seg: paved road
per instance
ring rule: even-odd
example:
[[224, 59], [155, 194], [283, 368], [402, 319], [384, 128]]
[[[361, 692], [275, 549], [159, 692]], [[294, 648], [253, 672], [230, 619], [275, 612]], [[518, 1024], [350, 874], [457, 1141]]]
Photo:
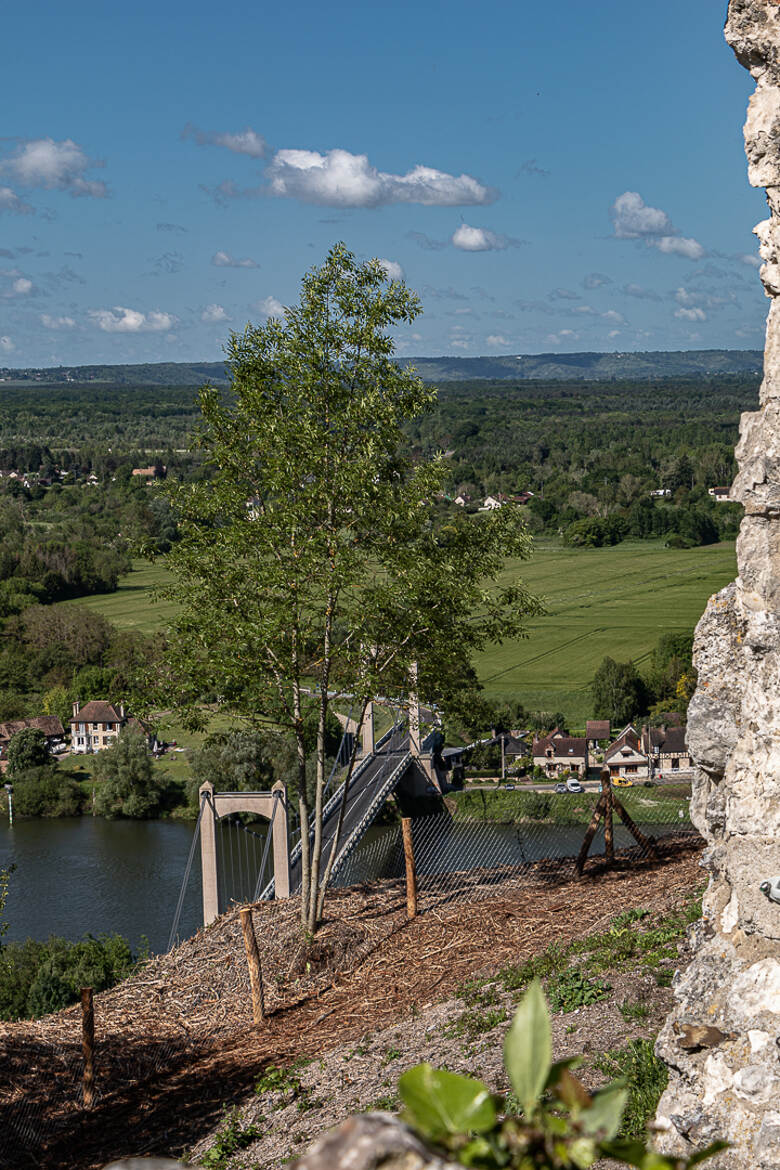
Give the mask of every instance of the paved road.
[[[408, 730], [402, 727], [393, 732], [390, 738], [354, 775], [349, 790], [339, 849], [339, 859], [345, 857], [345, 851], [356, 844], [378, 813], [387, 797], [397, 785], [405, 769], [399, 766], [410, 759]], [[327, 805], [323, 826], [324, 835], [321, 866], [321, 871], [325, 869], [333, 844], [341, 803], [340, 797]], [[293, 893], [300, 888], [301, 876], [300, 848], [296, 847], [291, 858], [290, 888]]]

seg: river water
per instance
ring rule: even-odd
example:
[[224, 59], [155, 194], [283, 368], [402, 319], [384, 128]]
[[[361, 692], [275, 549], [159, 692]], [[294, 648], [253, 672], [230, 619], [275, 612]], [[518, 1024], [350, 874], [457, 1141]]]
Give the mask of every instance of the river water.
[[[53, 933], [74, 940], [84, 935], [117, 932], [125, 936], [136, 950], [145, 935], [153, 953], [166, 948], [193, 835], [194, 823], [166, 821], [111, 821], [96, 817], [77, 818], [16, 820], [11, 828], [6, 821], [0, 823], [0, 868], [15, 863], [6, 906], [7, 940], [45, 939]], [[181, 938], [193, 934], [200, 922], [200, 861], [196, 854], [178, 932]]]
[[[110, 821], [99, 818], [17, 820], [12, 827], [0, 821], [0, 868], [15, 864], [5, 914], [8, 940], [44, 939], [53, 934], [76, 940], [84, 935], [119, 932], [137, 949], [145, 936], [153, 953], [166, 950], [193, 836], [194, 823], [166, 821]], [[446, 818], [427, 818], [415, 824], [415, 848], [420, 874], [432, 874], [480, 866], [515, 865], [551, 856], [577, 856], [585, 828], [534, 824], [514, 826], [477, 822], [453, 822]], [[373, 827], [340, 876], [340, 884], [401, 875], [403, 868], [398, 825]], [[186, 939], [201, 923], [200, 851], [196, 852], [184, 899], [177, 937]], [[254, 875], [241, 887], [237, 879], [238, 857], [225, 847], [220, 872], [223, 895], [243, 900], [253, 895]], [[626, 830], [616, 824], [615, 843], [617, 848], [632, 844]], [[645, 827], [656, 836], [684, 827], [676, 825]], [[592, 853], [604, 850], [601, 833], [593, 842]]]

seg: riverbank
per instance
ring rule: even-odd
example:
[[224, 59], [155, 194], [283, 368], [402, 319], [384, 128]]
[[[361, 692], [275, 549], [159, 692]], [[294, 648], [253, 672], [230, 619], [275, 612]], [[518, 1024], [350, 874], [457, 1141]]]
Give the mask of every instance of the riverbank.
[[[250, 1165], [288, 1157], [326, 1124], [358, 1107], [378, 1106], [377, 1091], [392, 1099], [397, 1069], [423, 1058], [422, 1033], [440, 1035], [443, 1021], [453, 1024], [450, 1039], [442, 1038], [436, 1063], [453, 1060], [478, 1072], [467, 1046], [490, 1033], [490, 1048], [499, 1048], [503, 1020], [482, 1018], [506, 1005], [491, 1003], [488, 975], [512, 967], [518, 991], [531, 969], [522, 965], [547, 952], [557, 954], [563, 969], [587, 951], [586, 939], [602, 937], [617, 914], [624, 913], [620, 934], [598, 951], [628, 964], [628, 976], [604, 968], [602, 977], [615, 988], [609, 1035], [647, 1036], [651, 988], [630, 970], [663, 971], [661, 986], [670, 980], [687, 916], [688, 893], [702, 882], [695, 851], [679, 852], [661, 862], [605, 872], [595, 867], [579, 880], [558, 872], [553, 885], [530, 879], [506, 888], [471, 889], [467, 900], [421, 900], [421, 916], [408, 923], [402, 883], [335, 891], [328, 901], [327, 923], [311, 948], [302, 947], [295, 902], [260, 904], [252, 911], [262, 950], [268, 1018], [260, 1029], [253, 1028], [248, 978], [238, 915], [232, 912], [119, 987], [95, 997], [101, 1072], [97, 1107], [87, 1115], [77, 1106], [79, 1055], [78, 1011], [71, 1009], [32, 1024], [9, 1025], [0, 1029], [0, 1049], [8, 1075], [0, 1091], [7, 1121], [0, 1137], [16, 1167], [89, 1169], [128, 1153], [178, 1155], [185, 1149], [212, 1147], [227, 1110], [238, 1108], [238, 1129], [249, 1123], [250, 1108], [268, 1146], [254, 1154], [246, 1141]], [[310, 1065], [301, 1105], [284, 1114], [284, 1076], [256, 1092], [254, 1087], [270, 1066], [286, 1071], [313, 1058], [322, 1066]], [[595, 1030], [599, 1011], [570, 1033], [565, 1015], [556, 1027], [556, 1056], [613, 1041]], [[646, 915], [651, 926], [667, 923], [647, 946], [628, 947]], [[455, 989], [479, 979], [468, 994]], [[619, 1012], [620, 996], [626, 997], [627, 1016]], [[355, 1060], [336, 1060], [338, 1050]]]

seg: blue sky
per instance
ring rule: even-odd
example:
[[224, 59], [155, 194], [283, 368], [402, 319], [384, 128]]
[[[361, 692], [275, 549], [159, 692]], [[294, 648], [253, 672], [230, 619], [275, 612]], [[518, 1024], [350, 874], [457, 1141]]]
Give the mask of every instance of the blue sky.
[[227, 334], [296, 301], [300, 277], [340, 238], [361, 257], [379, 257], [421, 294], [425, 315], [398, 336], [399, 353], [423, 355], [762, 347], [765, 310], [752, 228], [766, 214], [763, 193], [748, 188], [741, 130], [752, 83], [722, 39], [724, 7], [709, 0], [535, 4], [498, 0], [376, 4], [369, 0], [277, 5], [138, 0], [129, 8], [92, 1], [33, 0], [4, 9], [3, 136], [0, 140], [0, 366], [218, 359]]

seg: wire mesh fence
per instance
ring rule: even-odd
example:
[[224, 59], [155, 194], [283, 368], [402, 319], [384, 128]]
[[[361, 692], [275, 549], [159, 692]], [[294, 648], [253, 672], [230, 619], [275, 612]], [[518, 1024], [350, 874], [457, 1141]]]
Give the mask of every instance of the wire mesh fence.
[[[482, 888], [486, 895], [498, 884], [560, 868], [571, 869], [581, 855], [588, 827], [592, 825], [600, 796], [599, 792], [565, 793], [522, 791], [511, 792], [479, 790], [460, 794], [441, 813], [412, 820], [415, 866], [420, 893], [451, 892], [462, 886], [466, 892]], [[625, 862], [673, 850], [676, 844], [697, 839], [698, 833], [690, 821], [689, 797], [683, 787], [638, 789], [614, 795], [612, 846], [619, 860]], [[333, 885], [344, 886], [404, 876], [404, 851], [400, 824], [372, 830], [339, 871]], [[583, 861], [606, 853], [605, 822], [602, 817], [583, 856]]]

